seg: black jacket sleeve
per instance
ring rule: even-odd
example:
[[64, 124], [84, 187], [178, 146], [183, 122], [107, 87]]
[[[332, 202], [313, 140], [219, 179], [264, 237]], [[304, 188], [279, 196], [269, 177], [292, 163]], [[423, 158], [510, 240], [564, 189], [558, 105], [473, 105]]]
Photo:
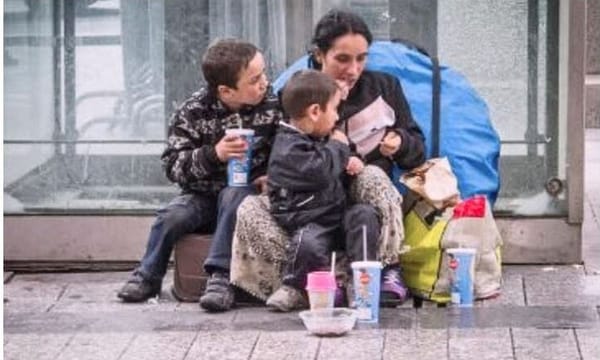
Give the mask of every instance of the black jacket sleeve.
[[401, 143], [400, 147], [396, 153], [392, 155], [395, 162], [403, 169], [411, 169], [420, 165], [425, 161], [425, 153], [424, 136], [420, 128], [412, 117], [409, 105], [404, 94], [400, 82], [395, 78], [391, 77], [391, 82], [389, 88], [384, 90], [384, 99], [394, 110], [396, 117], [394, 126], [389, 128], [389, 131], [395, 131], [401, 138]]
[[[316, 191], [326, 189], [332, 182], [337, 180], [344, 172], [349, 157], [350, 151], [348, 146], [336, 140], [330, 140], [326, 142], [304, 141], [291, 141], [288, 137], [278, 137], [268, 166], [268, 180], [271, 186], [278, 187], [289, 187], [298, 192]], [[285, 180], [285, 184], [279, 182]]]

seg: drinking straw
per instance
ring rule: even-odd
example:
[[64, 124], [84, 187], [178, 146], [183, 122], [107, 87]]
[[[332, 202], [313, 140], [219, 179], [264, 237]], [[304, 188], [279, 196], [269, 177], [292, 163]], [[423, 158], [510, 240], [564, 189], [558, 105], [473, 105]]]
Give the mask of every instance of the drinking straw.
[[367, 230], [366, 225], [364, 225], [362, 226], [363, 234], [363, 255], [364, 261], [367, 261]]
[[332, 253], [331, 270], [331, 272], [334, 276], [335, 274], [335, 267], [336, 257], [336, 253], [334, 250]]

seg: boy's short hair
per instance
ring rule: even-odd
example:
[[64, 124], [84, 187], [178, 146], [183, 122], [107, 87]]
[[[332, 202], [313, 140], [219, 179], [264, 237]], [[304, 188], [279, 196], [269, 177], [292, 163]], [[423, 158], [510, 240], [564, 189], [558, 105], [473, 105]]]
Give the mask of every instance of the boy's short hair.
[[237, 90], [237, 83], [242, 70], [246, 68], [259, 50], [255, 45], [238, 39], [229, 38], [227, 39], [218, 39], [209, 46], [202, 58], [202, 71], [209, 90], [215, 93], [219, 85], [224, 85]]
[[313, 104], [317, 104], [323, 109], [325, 109], [329, 101], [338, 90], [338, 86], [334, 80], [328, 75], [319, 71], [310, 69], [312, 70], [300, 70], [293, 74], [286, 84], [282, 91], [282, 96], [281, 100], [284, 111], [290, 118], [298, 118], [304, 116], [307, 108]]

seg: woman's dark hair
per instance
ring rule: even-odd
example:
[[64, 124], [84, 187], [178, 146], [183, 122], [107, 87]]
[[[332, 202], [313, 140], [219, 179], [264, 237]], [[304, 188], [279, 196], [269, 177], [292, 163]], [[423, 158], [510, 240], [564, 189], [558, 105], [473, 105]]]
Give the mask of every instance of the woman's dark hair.
[[333, 9], [324, 15], [319, 21], [316, 26], [312, 41], [313, 49], [310, 55], [311, 66], [319, 69], [321, 65], [314, 61], [314, 51], [317, 50], [324, 54], [332, 47], [334, 41], [341, 36], [348, 34], [361, 34], [370, 46], [373, 39], [372, 34], [367, 25], [361, 17], [351, 12], [337, 9]]

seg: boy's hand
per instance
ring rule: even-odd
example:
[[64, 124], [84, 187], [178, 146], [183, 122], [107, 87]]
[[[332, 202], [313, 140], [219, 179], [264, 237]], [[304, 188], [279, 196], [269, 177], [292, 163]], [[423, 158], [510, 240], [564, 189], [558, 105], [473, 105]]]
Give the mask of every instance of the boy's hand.
[[347, 136], [341, 131], [337, 129], [334, 129], [331, 134], [329, 139], [333, 139], [341, 142], [347, 145], [349, 144], [349, 142]]
[[348, 96], [350, 89], [350, 88], [349, 84], [345, 81], [340, 80], [336, 80], [336, 82], [340, 91], [341, 96], [341, 100], [346, 100]]
[[382, 155], [386, 156], [391, 156], [396, 153], [399, 149], [401, 144], [401, 137], [394, 131], [389, 131], [384, 137], [380, 144], [379, 148]]
[[248, 147], [246, 140], [242, 137], [232, 134], [226, 134], [215, 146], [215, 150], [218, 157], [220, 161], [225, 162], [231, 158], [236, 158], [241, 159], [243, 158]]
[[359, 174], [364, 169], [364, 165], [363, 161], [359, 158], [355, 156], [351, 156], [346, 167], [346, 171], [348, 175], [354, 176]]
[[264, 175], [257, 178], [253, 181], [253, 185], [256, 186], [256, 187], [260, 194], [266, 194], [267, 190], [267, 175]]

